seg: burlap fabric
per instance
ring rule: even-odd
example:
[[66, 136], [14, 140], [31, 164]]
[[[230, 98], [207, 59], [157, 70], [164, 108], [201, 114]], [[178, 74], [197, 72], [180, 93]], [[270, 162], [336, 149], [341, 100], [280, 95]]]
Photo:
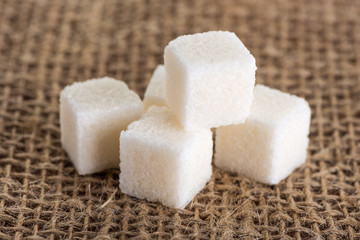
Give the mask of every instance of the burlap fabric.
[[[266, 239], [360, 239], [360, 17], [360, 1], [354, 1], [210, 1], [119, 1], [0, 0], [0, 235], [0, 239], [123, 239], [133, 237], [140, 239], [158, 238], [225, 239], [235, 238]], [[218, 29], [234, 31], [243, 41], [256, 58], [258, 68], [256, 81], [308, 99], [312, 109], [311, 138], [307, 163], [278, 185], [270, 186], [215, 168], [211, 181], [186, 209], [182, 211], [168, 208], [124, 195], [118, 188], [119, 169], [82, 177], [77, 174], [60, 144], [58, 91], [71, 82], [108, 75], [125, 81], [142, 96], [154, 68], [163, 61], [163, 50], [167, 43], [179, 35]]]

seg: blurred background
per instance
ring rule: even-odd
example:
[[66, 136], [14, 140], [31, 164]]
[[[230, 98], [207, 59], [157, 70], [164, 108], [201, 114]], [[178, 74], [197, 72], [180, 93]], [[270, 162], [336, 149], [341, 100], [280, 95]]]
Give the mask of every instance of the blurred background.
[[[347, 0], [311, 1], [261, 0], [248, 1], [226, 0], [221, 1], [189, 0], [182, 1], [104, 0], [53, 0], [0, 0], [0, 239], [20, 239], [24, 238], [43, 239], [111, 239], [135, 237], [139, 239], [158, 238], [229, 239], [233, 238], [288, 239], [359, 239], [360, 225], [360, 18], [360, 2]], [[311, 104], [312, 116], [308, 162], [277, 186], [270, 186], [215, 168], [212, 180], [183, 212], [123, 195], [118, 188], [118, 170], [87, 176], [78, 176], [60, 144], [58, 105], [59, 92], [65, 85], [97, 77], [109, 76], [126, 81], [141, 97], [156, 65], [163, 63], [163, 50], [169, 41], [180, 35], [202, 32], [211, 30], [226, 30], [235, 32], [255, 57], [257, 64], [257, 82], [303, 97]]]

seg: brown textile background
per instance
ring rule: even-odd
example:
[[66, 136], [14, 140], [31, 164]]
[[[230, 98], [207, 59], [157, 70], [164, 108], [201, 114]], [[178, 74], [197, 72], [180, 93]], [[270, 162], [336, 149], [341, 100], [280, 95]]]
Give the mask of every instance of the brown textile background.
[[[216, 1], [150, 1], [90, 0], [86, 1], [36, 0], [0, 0], [0, 239], [110, 239], [136, 237], [140, 239], [156, 238], [167, 239], [171, 237], [198, 239], [240, 238], [259, 239], [360, 239], [360, 1], [277, 1], [273, 0], [245, 1], [228, 0]], [[108, 75], [125, 81], [142, 96], [154, 68], [163, 61], [162, 56], [165, 45], [179, 35], [220, 29], [234, 31], [242, 40], [258, 61], [257, 82], [301, 96], [308, 100], [312, 109], [311, 139], [307, 163], [278, 185], [269, 186], [215, 168], [211, 181], [185, 210], [181, 211], [126, 196], [118, 189], [118, 170], [87, 176], [78, 176], [60, 144], [58, 97], [60, 89], [73, 82]]]

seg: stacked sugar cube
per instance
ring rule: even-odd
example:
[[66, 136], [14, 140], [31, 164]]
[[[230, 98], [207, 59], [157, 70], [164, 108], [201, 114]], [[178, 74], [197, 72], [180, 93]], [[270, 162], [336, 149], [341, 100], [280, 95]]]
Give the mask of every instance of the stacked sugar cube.
[[[212, 171], [211, 163], [213, 154], [213, 145], [211, 128], [216, 128], [216, 144], [214, 162], [216, 166], [247, 176], [264, 183], [277, 184], [305, 161], [306, 157], [310, 119], [310, 108], [305, 100], [262, 85], [255, 85], [256, 60], [234, 33], [218, 31], [181, 36], [170, 42], [164, 50], [164, 65], [159, 65], [154, 72], [144, 96], [145, 114], [139, 97], [122, 82], [108, 79], [94, 80], [66, 88], [61, 95], [61, 108], [62, 142], [80, 175], [102, 170], [117, 165], [115, 149], [120, 153], [120, 188], [122, 192], [136, 197], [159, 202], [169, 207], [184, 208], [206, 184], [210, 179]], [[89, 91], [87, 96], [77, 93]], [[120, 133], [120, 141], [114, 140]], [[113, 142], [121, 147], [113, 147]]]

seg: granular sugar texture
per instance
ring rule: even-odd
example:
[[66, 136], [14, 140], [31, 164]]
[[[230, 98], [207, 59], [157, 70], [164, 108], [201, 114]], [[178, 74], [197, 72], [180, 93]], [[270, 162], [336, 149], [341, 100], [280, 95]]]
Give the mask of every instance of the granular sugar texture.
[[[241, 0], [129, 1], [108, 0], [70, 1], [0, 0], [0, 239], [124, 239], [134, 237], [141, 239], [157, 238], [224, 239], [238, 238], [255, 239], [360, 239], [360, 233], [360, 47], [360, 2], [353, 0], [286, 1], [272, 0], [245, 1]], [[277, 185], [271, 186], [213, 167], [214, 172], [208, 184], [183, 211], [127, 196], [119, 191], [119, 170], [111, 170], [93, 175], [79, 176], [61, 146], [59, 116], [59, 93], [65, 86], [77, 81], [107, 76], [123, 80], [142, 97], [154, 70], [163, 60], [164, 47], [172, 40], [181, 35], [224, 29], [235, 33], [257, 60], [256, 82], [306, 99], [310, 104], [312, 114], [307, 162]]]

